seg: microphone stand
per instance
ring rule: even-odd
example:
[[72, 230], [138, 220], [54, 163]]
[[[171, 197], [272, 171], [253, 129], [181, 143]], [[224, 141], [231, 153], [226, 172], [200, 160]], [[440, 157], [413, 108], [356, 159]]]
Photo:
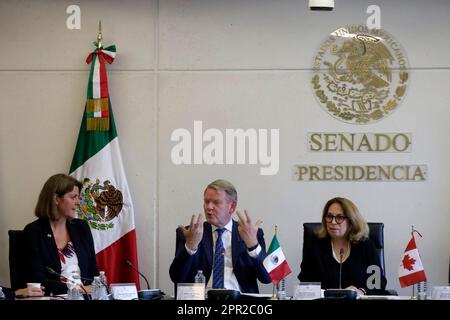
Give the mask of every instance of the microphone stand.
[[138, 270], [133, 264], [130, 260], [127, 259], [126, 262], [129, 267], [130, 267], [136, 272], [145, 280], [147, 287], [148, 290], [151, 290], [149, 283], [146, 277], [139, 271]]
[[356, 291], [349, 289], [342, 289], [342, 269], [344, 250], [341, 248], [339, 252], [339, 289], [327, 289], [324, 293], [325, 299], [330, 299], [349, 300], [353, 300], [357, 298], [357, 296]]
[[147, 279], [133, 264], [129, 259], [126, 259], [126, 264], [141, 276], [145, 281], [147, 285], [148, 290], [141, 290], [138, 292], [138, 296], [140, 300], [148, 300], [159, 299], [166, 294], [159, 289], [151, 289], [151, 288]]
[[[50, 274], [52, 274], [64, 279], [65, 280], [71, 283], [71, 284], [78, 285], [73, 279], [70, 279], [57, 272], [51, 268], [49, 267], [45, 267], [46, 271]], [[89, 293], [88, 293], [83, 284], [79, 285], [85, 295], [87, 296], [87, 300], [91, 300], [90, 297]], [[84, 278], [80, 276], [79, 276], [80, 280]]]
[[344, 252], [344, 251], [341, 247], [339, 254], [340, 258], [339, 275], [339, 289], [342, 289], [341, 281], [342, 279], [342, 263]]

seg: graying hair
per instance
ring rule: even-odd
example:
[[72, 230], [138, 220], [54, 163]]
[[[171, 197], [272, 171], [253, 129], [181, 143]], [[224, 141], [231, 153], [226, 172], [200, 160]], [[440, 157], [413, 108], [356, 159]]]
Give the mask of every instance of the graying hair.
[[224, 191], [226, 193], [228, 201], [237, 201], [237, 192], [233, 184], [226, 180], [220, 179], [219, 179], [212, 182], [206, 187], [205, 191], [205, 193], [207, 189], [212, 189], [217, 191], [220, 190]]

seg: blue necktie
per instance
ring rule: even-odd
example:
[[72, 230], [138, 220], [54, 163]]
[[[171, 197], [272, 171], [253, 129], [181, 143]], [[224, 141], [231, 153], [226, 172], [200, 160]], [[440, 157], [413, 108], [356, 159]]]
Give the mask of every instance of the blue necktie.
[[217, 229], [218, 236], [216, 241], [214, 254], [213, 273], [213, 288], [223, 288], [224, 286], [224, 248], [222, 240], [222, 235], [224, 231], [224, 229]]

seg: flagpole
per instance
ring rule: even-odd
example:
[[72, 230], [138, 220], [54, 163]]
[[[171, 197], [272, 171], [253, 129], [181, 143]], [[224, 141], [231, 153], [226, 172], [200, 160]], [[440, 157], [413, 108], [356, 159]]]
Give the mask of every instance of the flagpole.
[[[275, 292], [276, 287], [274, 283], [273, 285], [273, 289], [272, 296], [271, 300], [278, 300], [278, 299]], [[277, 225], [275, 225], [275, 230], [274, 232], [276, 238], [277, 235]]]
[[99, 20], [98, 31], [99, 29], [97, 37], [97, 42], [95, 43], [98, 49], [102, 48], [102, 37], [101, 24], [101, 20]]
[[[413, 286], [413, 294], [411, 298], [412, 300], [416, 299], [416, 287], [415, 289], [416, 285], [414, 283]], [[412, 223], [411, 228], [411, 236], [414, 237], [414, 226]]]

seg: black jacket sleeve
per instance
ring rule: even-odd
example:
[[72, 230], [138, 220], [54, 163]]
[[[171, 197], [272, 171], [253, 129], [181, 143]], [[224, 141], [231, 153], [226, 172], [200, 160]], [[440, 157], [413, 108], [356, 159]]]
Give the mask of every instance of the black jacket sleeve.
[[[194, 282], [193, 276], [194, 277], [198, 269], [203, 269], [199, 265], [199, 256], [201, 253], [202, 248], [199, 244], [199, 247], [194, 255], [190, 255], [187, 251], [185, 247], [186, 242], [182, 231], [178, 228], [176, 231], [176, 243], [175, 256], [171, 265], [170, 264], [169, 273], [172, 282], [177, 283], [181, 283], [185, 282], [187, 283]], [[203, 270], [206, 276], [207, 270]]]
[[1, 289], [5, 296], [5, 300], [14, 300], [15, 298], [15, 293], [12, 289], [0, 286]]
[[265, 242], [264, 237], [264, 233], [261, 227], [258, 231], [257, 236], [259, 245], [261, 246], [261, 250], [255, 262], [256, 263], [255, 267], [256, 275], [259, 281], [263, 283], [271, 283], [271, 278], [264, 266], [263, 262], [267, 255]]
[[25, 274], [26, 282], [38, 282], [45, 287], [45, 292], [47, 295], [51, 293], [56, 294], [67, 293], [67, 284], [61, 283], [58, 276], [49, 273], [46, 269], [48, 267], [53, 269], [57, 273], [61, 272], [61, 266], [58, 259], [56, 245], [53, 239], [53, 246], [51, 242], [50, 233], [47, 233], [48, 230], [43, 230], [42, 224], [39, 220], [26, 226], [24, 230], [24, 237], [25, 261], [27, 262], [25, 268]]

